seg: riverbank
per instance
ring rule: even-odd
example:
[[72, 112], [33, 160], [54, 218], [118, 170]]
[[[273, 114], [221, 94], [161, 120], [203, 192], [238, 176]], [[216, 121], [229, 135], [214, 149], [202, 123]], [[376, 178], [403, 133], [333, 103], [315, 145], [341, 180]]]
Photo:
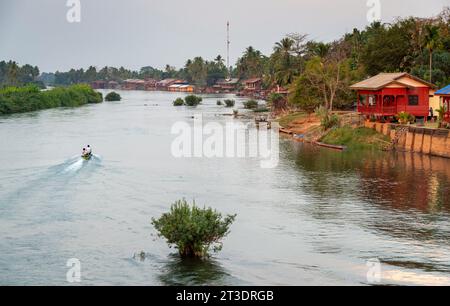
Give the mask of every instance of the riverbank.
[[328, 145], [335, 147], [350, 149], [369, 149], [382, 150], [389, 146], [391, 142], [389, 137], [372, 129], [363, 126], [364, 122], [357, 114], [349, 112], [336, 112], [335, 114], [339, 116], [340, 126], [325, 130], [321, 124], [321, 120], [316, 114], [308, 114], [301, 112], [294, 112], [277, 119], [281, 127], [281, 132], [292, 136], [294, 140], [298, 141], [307, 142], [315, 144]]
[[44, 91], [40, 90], [37, 86], [14, 87], [10, 87], [0, 90], [0, 115], [20, 113], [60, 107], [75, 107], [93, 103], [99, 103], [103, 102], [103, 97], [101, 93], [95, 91], [88, 85], [79, 84], [66, 87], [59, 87]]

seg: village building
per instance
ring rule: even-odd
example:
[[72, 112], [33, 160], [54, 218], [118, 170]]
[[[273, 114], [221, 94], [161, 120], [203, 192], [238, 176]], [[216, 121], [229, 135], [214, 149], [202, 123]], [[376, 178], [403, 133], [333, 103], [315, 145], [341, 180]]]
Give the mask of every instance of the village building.
[[239, 85], [239, 79], [237, 78], [234, 78], [230, 79], [221, 79], [217, 81], [213, 88], [216, 92], [232, 92], [236, 91]]
[[169, 86], [168, 90], [172, 92], [181, 92], [192, 93], [195, 91], [195, 87], [193, 85], [187, 84], [174, 84], [170, 86]]
[[244, 87], [243, 92], [245, 95], [254, 95], [257, 93], [261, 92], [262, 88], [262, 79], [260, 78], [253, 78], [243, 81], [243, 83]]
[[148, 91], [152, 91], [156, 90], [156, 85], [158, 82], [158, 80], [154, 79], [145, 79], [144, 82], [144, 90]]
[[145, 82], [144, 80], [136, 79], [126, 79], [128, 80], [124, 80], [122, 84], [122, 89], [125, 90], [144, 90], [145, 86]]
[[433, 95], [435, 89], [434, 85], [411, 75], [407, 73], [383, 73], [353, 85], [350, 88], [357, 91], [358, 95], [357, 100], [357, 111], [367, 116], [386, 117], [394, 116], [401, 112], [406, 112], [420, 118], [428, 118], [430, 110], [430, 95]]
[[165, 79], [156, 83], [156, 90], [165, 91], [167, 91], [169, 87], [170, 86], [176, 83], [177, 83], [178, 80], [176, 79]]
[[119, 83], [115, 81], [109, 81], [107, 84], [107, 88], [110, 89], [119, 89], [120, 87]]
[[94, 89], [105, 89], [106, 87], [106, 82], [102, 80], [99, 80], [91, 82], [91, 87]]
[[444, 108], [445, 112], [444, 117], [444, 121], [449, 122], [450, 124], [450, 85], [447, 86], [435, 92], [435, 95], [439, 97], [440, 97], [441, 101], [440, 105]]

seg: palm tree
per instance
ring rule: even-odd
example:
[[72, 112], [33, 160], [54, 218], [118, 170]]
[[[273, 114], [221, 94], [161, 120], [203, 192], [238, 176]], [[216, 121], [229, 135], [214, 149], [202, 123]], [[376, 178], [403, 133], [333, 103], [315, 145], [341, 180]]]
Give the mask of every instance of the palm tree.
[[290, 38], [286, 37], [287, 38], [284, 38], [279, 42], [276, 43], [274, 49], [275, 52], [278, 52], [284, 55], [284, 56], [291, 55], [292, 50], [294, 45], [294, 41]]
[[11, 60], [8, 64], [7, 78], [9, 85], [13, 86], [17, 86], [18, 84], [18, 79], [19, 69], [20, 69], [17, 63], [15, 62], [11, 62]]
[[438, 47], [439, 43], [439, 28], [436, 26], [430, 25], [426, 25], [425, 29], [424, 42], [424, 46], [429, 52], [429, 79], [431, 84], [432, 82], [432, 75], [433, 55], [433, 51]]

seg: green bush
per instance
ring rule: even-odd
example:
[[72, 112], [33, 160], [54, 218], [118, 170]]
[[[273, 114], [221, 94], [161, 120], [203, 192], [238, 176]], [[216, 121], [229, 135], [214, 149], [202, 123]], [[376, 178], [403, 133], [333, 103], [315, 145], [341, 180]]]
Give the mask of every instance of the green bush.
[[254, 109], [258, 107], [258, 102], [255, 100], [249, 100], [245, 102], [244, 103], [244, 107], [247, 109]]
[[121, 101], [121, 97], [118, 93], [114, 92], [112, 92], [108, 93], [105, 97], [105, 101], [113, 102], [114, 101]]
[[415, 122], [416, 117], [406, 112], [400, 112], [396, 117], [399, 123], [402, 124], [406, 124]]
[[173, 100], [173, 105], [176, 106], [183, 106], [184, 104], [184, 100], [181, 98], [177, 98], [174, 102]]
[[152, 218], [152, 224], [159, 233], [159, 236], [165, 238], [170, 246], [174, 245], [178, 250], [181, 257], [206, 257], [212, 246], [215, 253], [223, 247], [221, 241], [229, 232], [229, 228], [235, 219], [236, 215], [229, 215], [224, 218], [219, 212], [210, 208], [200, 208], [195, 205], [195, 201], [191, 207], [184, 199], [176, 202], [172, 205], [169, 213], [165, 213], [158, 219]]
[[218, 105], [216, 106], [222, 106], [223, 105], [222, 101], [218, 100], [216, 104]]
[[321, 126], [326, 130], [328, 130], [335, 127], [339, 127], [340, 125], [340, 119], [338, 115], [334, 114], [333, 114], [325, 107], [321, 106], [317, 108], [316, 108], [315, 112], [318, 117], [320, 118], [321, 122]]
[[11, 87], [0, 90], [0, 114], [9, 114], [26, 112], [59, 107], [74, 107], [83, 105], [89, 103], [100, 103], [104, 100], [101, 94], [93, 90], [90, 86], [81, 84], [63, 88], [63, 86], [46, 91], [41, 91], [37, 86], [33, 85], [22, 87]]
[[224, 99], [225, 106], [230, 108], [235, 106], [235, 100], [230, 99], [226, 99], [225, 101]]
[[188, 106], [195, 106], [199, 105], [202, 101], [202, 98], [198, 96], [192, 95], [190, 95], [185, 97], [185, 104]]

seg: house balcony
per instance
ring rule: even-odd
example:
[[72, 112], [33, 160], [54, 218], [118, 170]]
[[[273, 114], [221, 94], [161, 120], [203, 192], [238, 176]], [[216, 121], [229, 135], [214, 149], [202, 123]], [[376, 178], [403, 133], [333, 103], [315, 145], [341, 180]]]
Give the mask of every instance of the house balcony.
[[397, 114], [397, 106], [375, 105], [372, 106], [368, 105], [358, 105], [358, 112], [364, 114], [380, 116], [393, 116]]

